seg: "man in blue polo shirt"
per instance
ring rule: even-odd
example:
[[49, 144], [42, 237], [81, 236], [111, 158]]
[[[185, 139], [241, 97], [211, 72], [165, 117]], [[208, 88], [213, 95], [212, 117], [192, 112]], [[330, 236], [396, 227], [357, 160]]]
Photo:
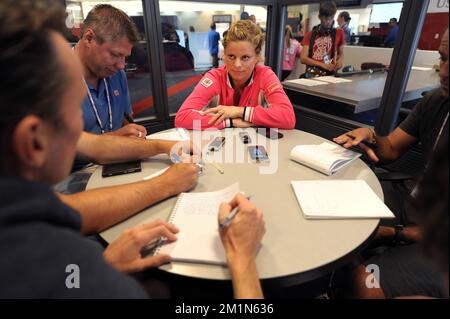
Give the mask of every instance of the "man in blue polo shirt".
[[391, 47], [391, 48], [395, 46], [395, 44], [398, 32], [399, 27], [398, 26], [398, 22], [396, 18], [391, 18], [389, 24], [390, 29], [387, 37], [385, 41], [385, 46], [387, 47]]
[[219, 43], [220, 39], [220, 35], [216, 30], [216, 24], [212, 23], [210, 28], [212, 29], [208, 32], [209, 48], [210, 54], [212, 58], [212, 62], [213, 68], [218, 68], [219, 64], [218, 59]]
[[99, 134], [109, 134], [145, 138], [147, 132], [143, 126], [134, 124], [131, 117], [132, 111], [125, 71], [125, 58], [130, 55], [134, 45], [138, 40], [138, 33], [136, 27], [129, 17], [122, 11], [110, 5], [97, 5], [90, 11], [83, 24], [81, 32], [81, 38], [74, 48], [84, 67], [84, 77], [85, 83], [88, 88], [88, 94], [83, 104], [84, 131]]

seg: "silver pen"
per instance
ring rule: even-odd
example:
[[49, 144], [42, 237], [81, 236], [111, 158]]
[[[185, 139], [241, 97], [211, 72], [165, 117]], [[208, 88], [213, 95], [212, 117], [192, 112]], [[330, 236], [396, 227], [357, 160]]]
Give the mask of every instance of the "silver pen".
[[[171, 159], [173, 163], [182, 163], [182, 161], [181, 159], [177, 154], [173, 153], [171, 155]], [[199, 163], [194, 163], [199, 169], [199, 175], [202, 175], [204, 171], [204, 165], [202, 161]]]
[[[221, 229], [230, 225], [233, 219], [234, 219], [238, 212], [240, 207], [238, 206], [236, 206], [224, 220], [219, 224], [219, 228]], [[246, 197], [248, 201], [249, 200], [252, 199], [250, 195]]]

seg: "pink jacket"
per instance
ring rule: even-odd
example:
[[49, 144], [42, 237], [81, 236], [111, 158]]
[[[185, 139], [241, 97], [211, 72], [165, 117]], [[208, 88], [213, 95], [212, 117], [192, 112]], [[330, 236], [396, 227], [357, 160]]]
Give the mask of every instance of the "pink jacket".
[[[238, 106], [245, 106], [244, 120], [252, 123], [257, 126], [285, 129], [294, 129], [296, 120], [295, 114], [291, 103], [284, 91], [278, 78], [270, 68], [265, 66], [256, 66], [250, 83], [243, 89]], [[217, 125], [209, 125], [208, 122], [212, 117], [208, 115], [204, 116], [197, 112], [207, 107], [213, 107], [219, 105], [234, 106], [233, 97], [234, 91], [229, 80], [227, 71], [225, 66], [224, 66], [208, 72], [185, 101], [177, 113], [175, 119], [175, 127], [180, 127], [189, 129], [193, 129], [193, 121], [197, 120], [201, 121], [201, 129], [206, 129], [212, 127], [219, 129], [227, 127], [231, 127], [230, 118]]]

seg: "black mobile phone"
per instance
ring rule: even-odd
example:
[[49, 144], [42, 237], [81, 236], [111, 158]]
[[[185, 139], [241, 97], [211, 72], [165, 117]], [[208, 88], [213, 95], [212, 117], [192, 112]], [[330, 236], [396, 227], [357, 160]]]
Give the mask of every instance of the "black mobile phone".
[[139, 172], [141, 171], [141, 162], [139, 161], [132, 161], [130, 162], [121, 163], [113, 164], [108, 164], [103, 166], [102, 171], [102, 177], [108, 177], [125, 174]]
[[248, 144], [251, 143], [251, 139], [248, 133], [246, 132], [239, 132], [239, 136], [241, 140], [244, 144]]
[[209, 144], [208, 149], [210, 151], [216, 151], [220, 150], [225, 141], [225, 137], [217, 137]]
[[265, 148], [263, 146], [257, 145], [255, 146], [248, 146], [248, 151], [252, 159], [252, 160], [261, 161], [268, 161], [269, 159], [268, 155]]
[[270, 128], [258, 127], [260, 128], [256, 128], [257, 132], [258, 133], [265, 136], [266, 138], [275, 139], [279, 139], [283, 138], [284, 135], [282, 133], [278, 132], [278, 130]]

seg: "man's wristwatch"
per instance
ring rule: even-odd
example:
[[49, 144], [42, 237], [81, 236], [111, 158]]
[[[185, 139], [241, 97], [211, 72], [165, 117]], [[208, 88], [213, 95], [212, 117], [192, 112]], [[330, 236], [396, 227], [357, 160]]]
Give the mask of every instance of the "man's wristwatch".
[[404, 226], [402, 225], [395, 225], [394, 227], [395, 231], [394, 242], [396, 244], [400, 244], [405, 242], [405, 239], [403, 231], [404, 230]]

